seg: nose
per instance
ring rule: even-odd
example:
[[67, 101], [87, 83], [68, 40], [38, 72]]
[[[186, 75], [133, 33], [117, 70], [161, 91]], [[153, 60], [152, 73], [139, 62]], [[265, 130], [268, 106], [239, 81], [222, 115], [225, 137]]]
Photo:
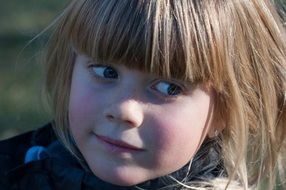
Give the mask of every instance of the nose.
[[108, 105], [104, 111], [105, 116], [109, 121], [117, 123], [122, 124], [129, 127], [140, 127], [143, 121], [143, 109], [141, 104], [142, 103], [138, 101], [133, 99], [122, 99], [120, 100], [110, 101], [112, 102], [109, 106]]

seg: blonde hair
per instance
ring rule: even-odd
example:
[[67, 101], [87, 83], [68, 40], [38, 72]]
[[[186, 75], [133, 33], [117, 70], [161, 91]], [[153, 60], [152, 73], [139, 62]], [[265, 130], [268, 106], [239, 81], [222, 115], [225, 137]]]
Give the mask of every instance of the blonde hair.
[[221, 135], [222, 156], [229, 179], [238, 181], [246, 189], [251, 186], [255, 188], [264, 187], [268, 189], [273, 189], [277, 181], [282, 184], [285, 178], [282, 158], [285, 153], [286, 117], [285, 95], [286, 89], [286, 36], [281, 15], [277, 13], [274, 2], [267, 0], [121, 0], [73, 0], [58, 19], [47, 56], [47, 79], [46, 86], [55, 115], [55, 130], [60, 138], [69, 150], [77, 155], [78, 153], [68, 129], [68, 107], [71, 78], [76, 51], [87, 55], [96, 60], [119, 63], [135, 69], [139, 69], [166, 77], [173, 77], [195, 83], [210, 82], [217, 94], [215, 110], [216, 117], [225, 127]]

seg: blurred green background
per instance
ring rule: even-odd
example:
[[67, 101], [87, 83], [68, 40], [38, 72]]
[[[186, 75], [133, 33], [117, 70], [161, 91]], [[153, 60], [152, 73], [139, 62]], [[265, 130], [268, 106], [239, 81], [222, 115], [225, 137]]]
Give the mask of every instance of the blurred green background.
[[8, 1], [0, 0], [1, 5], [0, 8], [0, 140], [40, 126], [48, 122], [51, 118], [43, 103], [41, 92], [44, 80], [44, 75], [41, 57], [44, 50], [44, 45], [49, 33], [46, 33], [31, 43], [28, 42], [42, 31], [48, 25], [49, 25], [64, 8], [69, 0], [12, 0]]

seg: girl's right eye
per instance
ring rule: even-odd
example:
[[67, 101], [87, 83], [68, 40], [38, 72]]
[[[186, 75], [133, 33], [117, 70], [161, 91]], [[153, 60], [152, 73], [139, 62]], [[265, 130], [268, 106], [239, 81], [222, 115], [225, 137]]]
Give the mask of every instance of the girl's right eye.
[[90, 66], [89, 66], [93, 75], [98, 78], [101, 79], [117, 79], [118, 77], [118, 73], [114, 68], [110, 66], [100, 65], [92, 65]]

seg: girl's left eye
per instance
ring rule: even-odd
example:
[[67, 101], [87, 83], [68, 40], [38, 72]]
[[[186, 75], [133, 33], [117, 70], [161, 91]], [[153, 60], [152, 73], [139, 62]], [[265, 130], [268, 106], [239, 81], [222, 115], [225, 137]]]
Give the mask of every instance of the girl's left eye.
[[164, 81], [160, 81], [158, 82], [151, 87], [151, 88], [155, 90], [164, 96], [167, 97], [177, 96], [183, 93], [183, 88], [176, 84], [170, 82]]
[[118, 77], [118, 73], [114, 68], [110, 66], [100, 65], [93, 65], [91, 66], [90, 67], [92, 72], [97, 78], [104, 79], [117, 79]]

